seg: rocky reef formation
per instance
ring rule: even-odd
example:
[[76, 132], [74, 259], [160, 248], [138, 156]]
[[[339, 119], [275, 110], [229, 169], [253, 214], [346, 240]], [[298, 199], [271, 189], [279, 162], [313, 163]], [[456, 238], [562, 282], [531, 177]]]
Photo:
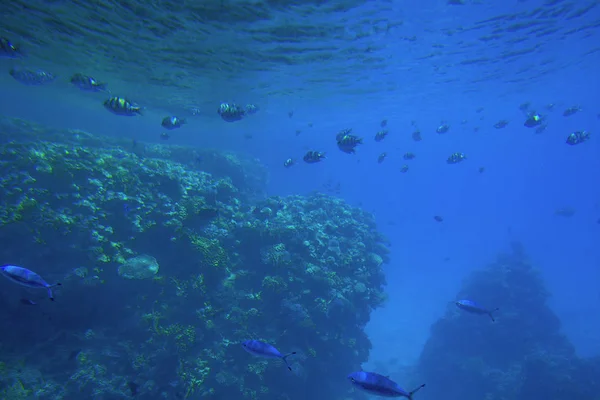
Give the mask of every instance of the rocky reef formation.
[[600, 360], [582, 360], [577, 357], [573, 347], [568, 340], [560, 331], [560, 321], [547, 305], [548, 294], [538, 273], [527, 260], [519, 243], [513, 243], [512, 254], [501, 255], [496, 262], [472, 274], [465, 282], [457, 298], [474, 300], [491, 308], [499, 307], [499, 311], [495, 314], [496, 322], [492, 322], [489, 317], [467, 314], [450, 304], [445, 316], [433, 325], [430, 338], [425, 346], [416, 369], [419, 379], [428, 383], [427, 391], [418, 394], [423, 400], [444, 398], [451, 400], [466, 399], [509, 400], [547, 399], [564, 400], [576, 398], [580, 400], [597, 400], [600, 389]]
[[[382, 266], [387, 260], [386, 240], [378, 233], [371, 215], [326, 195], [279, 197], [264, 197], [266, 173], [256, 161], [214, 151], [168, 146], [134, 144], [75, 131], [55, 131], [18, 120], [0, 120], [0, 233], [2, 262], [24, 266], [63, 284], [54, 303], [40, 301], [36, 309], [19, 303], [19, 288], [8, 285], [0, 297], [2, 319], [13, 328], [3, 334], [0, 356], [0, 397], [18, 400], [34, 395], [42, 399], [70, 398], [74, 394], [88, 398], [119, 398], [137, 393], [183, 399], [200, 397], [257, 399], [269, 393], [273, 398], [295, 400], [314, 396], [342, 399], [348, 394], [339, 390], [346, 373], [359, 368], [369, 355], [370, 343], [363, 330], [372, 310], [384, 302]], [[294, 373], [271, 361], [250, 357], [239, 344], [247, 338], [265, 340], [284, 352], [298, 352], [289, 359]]]

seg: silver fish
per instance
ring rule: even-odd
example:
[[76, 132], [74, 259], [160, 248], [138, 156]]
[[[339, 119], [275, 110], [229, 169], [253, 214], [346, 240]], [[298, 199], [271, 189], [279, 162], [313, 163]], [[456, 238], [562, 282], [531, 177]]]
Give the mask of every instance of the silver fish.
[[8, 279], [23, 286], [36, 289], [43, 288], [47, 289], [50, 300], [54, 301], [52, 289], [53, 288], [61, 285], [61, 283], [49, 284], [38, 274], [25, 268], [11, 265], [8, 265], [0, 267], [0, 272]]
[[279, 359], [283, 360], [289, 370], [292, 371], [292, 369], [289, 365], [286, 358], [297, 353], [296, 352], [292, 352], [285, 355], [281, 353], [273, 346], [267, 343], [257, 340], [247, 340], [242, 343], [242, 347], [249, 353], [255, 356], [263, 358], [272, 359]]
[[457, 307], [463, 310], [474, 314], [485, 315], [489, 315], [493, 322], [495, 321], [494, 317], [493, 317], [492, 313], [500, 309], [497, 308], [490, 310], [481, 306], [475, 302], [470, 300], [459, 300], [455, 302]]
[[357, 371], [347, 376], [353, 386], [367, 393], [383, 397], [404, 397], [410, 400], [412, 400], [415, 393], [426, 385], [423, 384], [409, 392], [403, 389], [395, 382], [388, 377], [373, 372]]

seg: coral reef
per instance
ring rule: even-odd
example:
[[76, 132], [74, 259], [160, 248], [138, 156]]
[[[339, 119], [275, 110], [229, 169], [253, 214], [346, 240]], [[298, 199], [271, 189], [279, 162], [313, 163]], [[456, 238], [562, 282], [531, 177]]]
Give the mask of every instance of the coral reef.
[[[290, 400], [316, 396], [342, 399], [348, 394], [337, 384], [347, 371], [357, 369], [368, 357], [370, 343], [363, 329], [372, 311], [385, 301], [382, 265], [389, 259], [385, 238], [377, 232], [373, 216], [338, 199], [322, 195], [279, 197], [264, 197], [266, 173], [255, 161], [210, 150], [199, 151], [182, 147], [135, 144], [78, 131], [52, 130], [20, 120], [0, 119], [1, 184], [0, 207], [0, 260], [28, 267], [63, 283], [54, 304], [40, 303], [41, 312], [34, 317], [16, 301], [18, 288], [1, 294], [2, 318], [14, 328], [4, 334], [0, 360], [9, 366], [22, 359], [27, 370], [36, 371], [43, 378], [26, 380], [8, 374], [0, 376], [0, 391], [31, 394], [50, 384], [59, 387], [37, 397], [43, 399], [73, 396], [125, 396], [132, 390], [154, 396], [236, 398], [255, 399], [267, 393]], [[294, 374], [273, 362], [249, 357], [239, 343], [249, 338], [265, 340], [284, 352], [296, 351], [298, 355], [289, 358]], [[148, 255], [145, 263], [132, 264], [140, 255]], [[312, 380], [323, 384], [306, 385]]]

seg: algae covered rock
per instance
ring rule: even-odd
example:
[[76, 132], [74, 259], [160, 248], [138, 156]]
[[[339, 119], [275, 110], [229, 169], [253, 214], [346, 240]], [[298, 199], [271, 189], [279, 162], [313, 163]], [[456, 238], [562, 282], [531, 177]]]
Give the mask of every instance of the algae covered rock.
[[144, 254], [129, 259], [123, 264], [118, 267], [118, 275], [127, 279], [151, 279], [159, 272], [159, 265], [156, 259], [149, 255]]

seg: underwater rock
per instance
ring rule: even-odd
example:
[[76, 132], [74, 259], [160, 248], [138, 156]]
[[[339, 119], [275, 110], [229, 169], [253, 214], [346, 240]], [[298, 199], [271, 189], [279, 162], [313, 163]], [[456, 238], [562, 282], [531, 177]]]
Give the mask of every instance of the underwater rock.
[[123, 264], [118, 267], [118, 275], [127, 279], [151, 279], [158, 273], [159, 267], [157, 260], [153, 256], [143, 254], [129, 259]]
[[527, 261], [522, 246], [518, 243], [511, 243], [513, 253], [500, 255], [495, 263], [472, 273], [465, 282], [456, 299], [467, 298], [499, 307], [494, 323], [488, 318], [473, 318], [455, 308], [452, 302], [448, 305], [446, 314], [432, 326], [430, 338], [426, 342], [415, 371], [419, 378], [437, 384], [422, 397], [426, 399], [447, 398], [499, 399], [516, 400], [532, 398], [570, 399], [594, 399], [591, 375], [591, 367], [582, 367], [582, 360], [577, 358], [574, 347], [560, 331], [560, 322], [547, 303], [549, 295], [537, 270]]

